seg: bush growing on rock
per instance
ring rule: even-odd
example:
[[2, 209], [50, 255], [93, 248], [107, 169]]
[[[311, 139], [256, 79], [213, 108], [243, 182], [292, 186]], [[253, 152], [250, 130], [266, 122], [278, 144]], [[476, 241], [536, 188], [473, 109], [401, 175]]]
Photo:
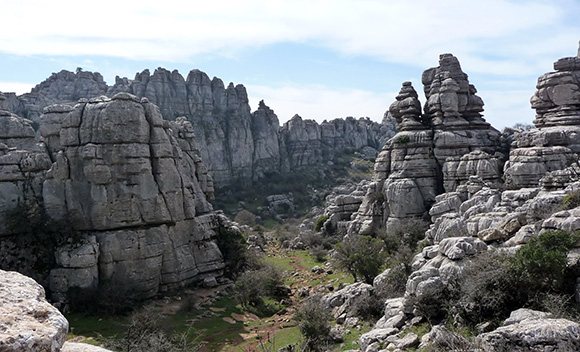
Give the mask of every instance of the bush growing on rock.
[[580, 191], [575, 191], [565, 196], [562, 201], [562, 205], [563, 209], [568, 210], [575, 208], [579, 206], [580, 206]]
[[245, 209], [243, 209], [238, 212], [234, 218], [234, 221], [242, 225], [254, 226], [256, 223], [256, 216], [251, 212]]
[[260, 263], [260, 267], [243, 272], [236, 281], [233, 288], [233, 296], [236, 301], [244, 307], [257, 309], [261, 313], [268, 315], [268, 311], [277, 308], [267, 307], [265, 304], [264, 299], [268, 297], [278, 299], [285, 298], [287, 291], [283, 289], [284, 284], [282, 271], [277, 267], [268, 263]]
[[329, 322], [331, 318], [330, 308], [325, 304], [321, 296], [312, 296], [303, 302], [294, 315], [294, 319], [298, 321], [298, 325], [301, 332], [305, 339], [305, 346], [307, 350], [316, 351], [321, 351], [328, 343], [329, 335], [331, 327]]
[[335, 246], [335, 250], [333, 258], [333, 262], [338, 268], [346, 270], [352, 275], [356, 282], [360, 279], [369, 284], [372, 284], [374, 278], [381, 273], [385, 263], [385, 253], [383, 250], [383, 241], [369, 236], [361, 235], [359, 236], [348, 236]]
[[511, 311], [523, 305], [526, 301], [520, 286], [520, 279], [514, 275], [511, 259], [509, 255], [493, 251], [488, 251], [476, 256], [470, 264], [464, 270], [460, 283], [459, 290], [455, 295], [459, 298], [452, 305], [451, 312], [457, 322], [473, 326], [485, 321], [491, 321], [496, 325], [508, 316]]
[[328, 220], [328, 217], [326, 216], [322, 216], [320, 217], [319, 217], [315, 225], [314, 230], [316, 232], [320, 232], [323, 228], [324, 223]]
[[539, 309], [554, 311], [557, 315], [570, 316], [576, 315], [573, 307], [569, 304], [579, 272], [578, 265], [567, 266], [567, 253], [579, 240], [578, 234], [562, 231], [548, 231], [521, 247], [513, 256], [493, 251], [484, 252], [475, 257], [463, 271], [456, 302], [450, 302], [455, 320], [473, 326], [485, 321], [491, 321], [497, 325], [515, 309], [527, 306]]
[[227, 275], [233, 278], [247, 265], [248, 259], [247, 242], [242, 233], [238, 231], [234, 231], [222, 226], [218, 227], [216, 242], [224, 258], [226, 266], [226, 275]]
[[567, 267], [567, 253], [580, 239], [579, 234], [562, 231], [548, 231], [535, 238], [518, 250], [513, 260], [513, 267], [516, 274], [525, 280], [528, 290], [532, 292], [542, 291], [563, 292], [569, 291], [572, 287], [566, 287], [566, 283], [575, 280], [567, 280], [572, 278], [570, 274], [577, 268], [571, 268]]

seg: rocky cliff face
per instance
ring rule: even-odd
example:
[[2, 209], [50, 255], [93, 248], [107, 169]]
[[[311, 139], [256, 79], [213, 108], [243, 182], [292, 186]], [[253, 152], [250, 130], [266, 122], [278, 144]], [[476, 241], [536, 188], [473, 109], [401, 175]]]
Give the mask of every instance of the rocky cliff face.
[[[390, 112], [396, 118], [400, 132], [386, 144], [376, 162], [373, 182], [350, 228], [350, 235], [373, 231], [379, 227], [388, 227], [397, 220], [413, 216], [429, 217], [432, 224], [426, 235], [429, 245], [413, 258], [404, 297], [390, 299], [385, 302], [385, 314], [376, 324], [372, 331], [361, 336], [359, 343], [362, 351], [373, 351], [380, 345], [399, 340], [401, 330], [411, 325], [418, 314], [414, 303], [422, 298], [443, 295], [448, 284], [460, 275], [477, 253], [494, 249], [503, 253], [514, 253], [518, 248], [543, 232], [550, 230], [577, 231], [580, 227], [580, 208], [560, 210], [565, 196], [579, 191], [578, 138], [580, 99], [578, 80], [580, 71], [580, 56], [558, 60], [554, 65], [555, 71], [539, 77], [536, 92], [530, 101], [536, 111], [535, 128], [502, 137], [479, 117], [482, 103], [459, 69], [456, 59], [449, 55], [442, 55], [439, 68], [427, 70], [423, 76], [427, 101], [422, 115], [416, 93], [409, 83], [404, 83], [396, 102], [391, 105]], [[479, 335], [476, 340], [482, 351], [542, 350], [577, 350], [580, 325], [566, 319], [555, 319], [545, 313], [517, 310], [496, 330]], [[419, 347], [426, 347], [444, 333], [442, 326], [435, 326]], [[568, 254], [569, 265], [574, 265], [579, 249], [574, 247]], [[505, 145], [507, 140], [513, 140], [506, 163]]]
[[[55, 267], [49, 269], [48, 284], [56, 299], [71, 287], [94, 288], [104, 282], [119, 283], [137, 290], [148, 296], [209, 277], [220, 277], [224, 266], [223, 259], [214, 239], [217, 230], [227, 222], [224, 216], [214, 213], [207, 199], [213, 196], [213, 182], [198, 154], [192, 126], [184, 117], [169, 121], [163, 119], [158, 108], [145, 98], [139, 99], [127, 93], [119, 93], [110, 99], [104, 96], [82, 101], [73, 108], [65, 105], [49, 106], [39, 119], [46, 146], [37, 142], [29, 121], [4, 111], [0, 117], [0, 136], [4, 136], [0, 168], [2, 174], [0, 208], [2, 215], [19, 204], [32, 201], [40, 205], [52, 219], [69, 221], [74, 229], [81, 232], [83, 238], [59, 244], [55, 251]], [[3, 230], [0, 235], [4, 236], [2, 252], [10, 252], [11, 234]], [[11, 257], [4, 255], [4, 261]]]
[[44, 107], [54, 104], [65, 104], [74, 105], [80, 97], [89, 99], [103, 95], [111, 97], [120, 92], [130, 93], [140, 98], [144, 97], [159, 107], [163, 118], [171, 121], [183, 115], [192, 124], [199, 153], [210, 171], [217, 188], [237, 183], [247, 184], [262, 177], [267, 173], [287, 172], [297, 167], [310, 166], [329, 161], [344, 150], [359, 149], [368, 146], [378, 150], [387, 138], [393, 135], [392, 125], [371, 122], [366, 119], [356, 120], [352, 118], [334, 120], [320, 125], [313, 121], [293, 121], [281, 128], [277, 116], [262, 101], [255, 112], [251, 112], [245, 87], [231, 83], [227, 86], [218, 78], [211, 79], [204, 73], [198, 70], [191, 70], [185, 79], [179, 72], [159, 68], [152, 73], [148, 70], [138, 73], [133, 80], [117, 77], [114, 86], [107, 86], [100, 74], [79, 70], [76, 74], [65, 70], [55, 74], [34, 88], [31, 93], [18, 96], [10, 93], [7, 97], [7, 104], [10, 110], [38, 122]]

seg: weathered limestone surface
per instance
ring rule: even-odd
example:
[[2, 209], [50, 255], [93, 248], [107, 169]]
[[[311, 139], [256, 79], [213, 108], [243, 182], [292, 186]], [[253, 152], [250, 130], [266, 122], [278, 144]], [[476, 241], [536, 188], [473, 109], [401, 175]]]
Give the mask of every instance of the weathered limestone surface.
[[[517, 351], [529, 351], [533, 352], [548, 351], [559, 351], [570, 352], [580, 350], [580, 324], [571, 321], [566, 319], [557, 319], [546, 317], [546, 313], [530, 311], [525, 312], [525, 316], [522, 316], [521, 310], [513, 311], [511, 316], [505, 321], [503, 326], [491, 332], [480, 335], [478, 338], [484, 351], [496, 351], [500, 352]], [[517, 315], [521, 316], [516, 320]]]
[[[524, 131], [509, 130], [502, 136], [481, 119], [482, 103], [460, 69], [457, 60], [449, 55], [441, 55], [440, 67], [425, 71], [423, 78], [427, 99], [422, 116], [417, 106], [417, 96], [409, 83], [404, 83], [396, 102], [391, 105], [390, 112], [397, 120], [400, 132], [386, 144], [377, 160], [372, 184], [350, 228], [350, 234], [372, 232], [379, 227], [387, 227], [406, 217], [429, 215], [432, 223], [425, 235], [429, 243], [412, 261], [404, 298], [387, 300], [386, 305], [394, 302], [372, 331], [358, 341], [364, 351], [373, 351], [386, 344], [394, 341], [393, 336], [406, 324], [417, 318], [412, 301], [417, 298], [443, 294], [451, 279], [461, 276], [473, 256], [480, 252], [494, 250], [513, 255], [518, 248], [543, 232], [551, 230], [576, 231], [580, 229], [580, 208], [563, 210], [563, 200], [567, 195], [580, 191], [580, 167], [578, 163], [580, 116], [578, 77], [580, 57], [561, 59], [554, 64], [555, 72], [541, 76], [531, 103], [536, 112], [535, 128]], [[554, 319], [545, 313], [517, 310], [499, 329], [479, 335], [479, 348], [486, 351], [579, 351], [580, 329], [578, 324], [564, 319]], [[470, 342], [438, 327], [424, 337], [421, 347], [426, 347], [440, 338], [466, 348], [474, 347]], [[568, 254], [568, 265], [580, 262], [580, 248], [573, 248]], [[430, 177], [437, 188], [421, 187], [420, 181]], [[427, 141], [423, 153], [417, 149], [418, 140]], [[420, 176], [419, 172], [429, 169], [431, 164], [435, 172]], [[510, 142], [511, 150], [506, 162], [507, 146]], [[411, 163], [417, 159], [424, 160], [421, 164]], [[386, 334], [383, 329], [397, 329]], [[575, 298], [580, 300], [578, 289]]]
[[573, 163], [577, 162], [580, 149], [580, 57], [571, 57], [561, 59], [554, 63], [555, 72], [546, 73], [538, 78], [537, 89], [531, 100], [532, 108], [536, 110], [535, 128], [524, 132], [514, 144], [515, 148], [510, 152], [509, 160], [505, 166], [505, 174], [506, 184], [514, 188], [534, 186], [546, 173], [563, 169]]
[[422, 115], [418, 94], [409, 82], [404, 82], [396, 101], [389, 107], [389, 112], [396, 120], [399, 133], [387, 142], [376, 160], [373, 178], [374, 185], [370, 187], [355, 220], [351, 226], [350, 233], [370, 233], [381, 227], [389, 227], [411, 217], [425, 216], [435, 201], [438, 194], [454, 191], [473, 176], [480, 176], [486, 183], [499, 184], [505, 155], [501, 153], [500, 133], [489, 125], [481, 116], [483, 101], [476, 94], [474, 86], [469, 84], [466, 74], [462, 72], [458, 60], [450, 54], [444, 54], [440, 56], [439, 66], [425, 71], [422, 80], [427, 101]]
[[37, 122], [45, 107], [51, 105], [58, 103], [65, 104], [75, 104], [81, 98], [91, 98], [106, 94], [107, 89], [107, 85], [100, 73], [83, 71], [78, 68], [76, 73], [64, 70], [53, 74], [44, 81], [34, 87], [30, 92], [17, 97], [11, 97], [10, 102], [10, 110], [16, 114], [27, 118]]
[[0, 350], [8, 352], [56, 352], [60, 351], [68, 332], [69, 323], [60, 312], [46, 301], [44, 288], [33, 280], [19, 273], [0, 270], [0, 327]]
[[7, 234], [5, 213], [25, 201], [34, 203], [40, 200], [42, 193], [42, 183], [51, 163], [48, 153], [44, 145], [36, 140], [34, 130], [31, 126], [31, 121], [21, 118], [6, 109], [4, 95], [0, 92], [0, 236]]
[[178, 119], [173, 122], [163, 120], [157, 107], [146, 99], [139, 99], [127, 93], [118, 93], [111, 99], [103, 97], [80, 103], [63, 119], [60, 137], [60, 149], [44, 183], [43, 192], [44, 205], [49, 215], [57, 220], [67, 218], [77, 230], [95, 234], [87, 242], [61, 249], [59, 267], [51, 270], [51, 288], [56, 292], [65, 292], [71, 286], [94, 287], [101, 281], [118, 282], [133, 286], [148, 295], [153, 295], [161, 289], [173, 288], [208, 276], [219, 276], [224, 265], [221, 253], [212, 239], [214, 235], [213, 229], [221, 223], [205, 197], [213, 195], [213, 185], [207, 171], [196, 152], [192, 126], [186, 119]]

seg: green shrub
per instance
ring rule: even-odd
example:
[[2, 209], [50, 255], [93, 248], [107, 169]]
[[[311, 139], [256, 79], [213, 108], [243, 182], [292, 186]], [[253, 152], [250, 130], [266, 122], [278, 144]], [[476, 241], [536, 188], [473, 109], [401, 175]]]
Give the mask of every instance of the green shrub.
[[256, 216], [251, 212], [245, 209], [243, 209], [238, 212], [234, 218], [234, 221], [242, 225], [254, 226], [256, 223]]
[[323, 216], [319, 217], [315, 225], [314, 230], [316, 232], [320, 232], [323, 228], [324, 223], [328, 220], [328, 216]]
[[198, 350], [203, 346], [199, 340], [199, 335], [194, 336], [191, 329], [182, 334], [171, 334], [167, 329], [167, 318], [158, 312], [153, 308], [145, 308], [131, 315], [131, 321], [127, 328], [125, 335], [118, 339], [109, 339], [105, 341], [105, 347], [119, 352], [140, 352], [144, 351], [153, 352], [193, 352]]
[[226, 274], [232, 278], [236, 277], [236, 275], [244, 269], [248, 262], [247, 243], [242, 233], [237, 231], [232, 230], [223, 226], [218, 227], [216, 240], [217, 244], [224, 258], [226, 266]]
[[410, 142], [410, 137], [406, 135], [402, 136], [400, 136], [397, 140], [397, 142], [402, 144], [406, 144]]
[[310, 249], [309, 254], [316, 259], [317, 262], [325, 262], [328, 252], [321, 244], [320, 246], [316, 246]]
[[293, 318], [298, 321], [298, 325], [301, 332], [305, 339], [305, 344], [308, 350], [315, 351], [321, 351], [328, 342], [328, 337], [331, 327], [329, 321], [331, 318], [330, 308], [324, 303], [321, 296], [312, 296], [304, 301], [300, 307], [297, 310]]
[[509, 315], [511, 311], [521, 307], [525, 304], [527, 297], [522, 291], [520, 278], [514, 274], [510, 255], [489, 251], [476, 255], [462, 273], [456, 302], [452, 303], [451, 311], [456, 321], [460, 322], [469, 326], [474, 326], [485, 321], [491, 321], [496, 325]]
[[577, 207], [580, 206], [580, 191], [575, 191], [565, 196], [562, 201], [562, 205], [565, 210], [569, 210]]
[[579, 234], [562, 231], [548, 231], [533, 239], [528, 243], [519, 249], [513, 260], [513, 266], [515, 273], [526, 281], [528, 290], [534, 291], [542, 291], [563, 292], [567, 289], [564, 287], [569, 271], [567, 264], [567, 252], [578, 242], [580, 238]]
[[361, 279], [368, 284], [372, 284], [374, 278], [380, 273], [384, 267], [386, 254], [383, 250], [383, 241], [369, 236], [359, 235], [344, 237], [343, 241], [336, 245], [333, 260], [335, 266], [341, 269], [347, 270], [353, 277], [355, 281]]
[[267, 297], [278, 299], [285, 298], [286, 291], [282, 289], [284, 284], [283, 273], [278, 267], [266, 262], [262, 262], [260, 267], [255, 269], [246, 271], [241, 274], [236, 281], [233, 288], [233, 296], [235, 300], [245, 308], [263, 308], [264, 302]]
[[514, 310], [523, 307], [529, 307], [556, 312], [563, 316], [577, 316], [577, 312], [569, 302], [579, 273], [577, 266], [567, 267], [567, 252], [578, 242], [578, 234], [562, 231], [549, 231], [532, 240], [518, 250], [514, 256], [491, 251], [482, 253], [475, 257], [463, 271], [458, 298], [452, 305], [452, 312], [456, 320], [468, 325], [473, 326], [485, 321], [492, 321], [497, 325]]

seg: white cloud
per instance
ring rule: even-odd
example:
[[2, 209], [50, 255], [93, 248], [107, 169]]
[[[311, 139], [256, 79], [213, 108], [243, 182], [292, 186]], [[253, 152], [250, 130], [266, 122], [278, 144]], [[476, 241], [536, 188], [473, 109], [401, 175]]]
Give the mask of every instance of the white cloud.
[[259, 100], [263, 99], [266, 105], [273, 109], [282, 124], [296, 114], [305, 119], [312, 119], [320, 122], [337, 118], [344, 118], [348, 116], [358, 117], [368, 117], [375, 121], [380, 122], [384, 113], [395, 99], [397, 92], [385, 93], [381, 94], [362, 90], [334, 90], [328, 87], [320, 86], [292, 86], [272, 87], [260, 85], [247, 85], [248, 94], [250, 99], [250, 104], [253, 110], [257, 108]]
[[26, 93], [29, 93], [34, 86], [36, 86], [36, 83], [9, 82], [1, 81], [0, 82], [0, 92], [6, 93], [11, 92], [18, 94], [18, 95]]
[[512, 126], [517, 123], [532, 124], [535, 117], [535, 111], [531, 108], [530, 99], [536, 89], [531, 85], [530, 89], [519, 89], [498, 91], [496, 90], [482, 90], [477, 93], [484, 101], [485, 105], [484, 118], [493, 126], [500, 130], [506, 127]]
[[310, 42], [325, 46], [343, 54], [372, 56], [389, 62], [408, 63], [426, 68], [440, 52], [452, 52], [467, 63], [471, 61], [473, 71], [501, 74], [522, 72], [526, 74], [546, 58], [560, 57], [576, 41], [580, 26], [577, 21], [570, 23], [566, 18], [578, 8], [578, 4], [564, 0], [556, 2], [492, 0], [478, 2], [421, 0], [417, 1], [349, 0], [265, 0], [184, 2], [175, 0], [155, 1], [104, 1], [86, 8], [77, 1], [41, 1], [21, 0], [2, 2], [3, 13], [11, 14], [3, 18], [3, 27], [17, 30], [0, 32], [0, 52], [23, 55], [41, 54], [54, 55], [101, 55], [143, 60], [187, 61], [199, 53], [219, 52], [231, 55], [239, 50], [280, 42]]

